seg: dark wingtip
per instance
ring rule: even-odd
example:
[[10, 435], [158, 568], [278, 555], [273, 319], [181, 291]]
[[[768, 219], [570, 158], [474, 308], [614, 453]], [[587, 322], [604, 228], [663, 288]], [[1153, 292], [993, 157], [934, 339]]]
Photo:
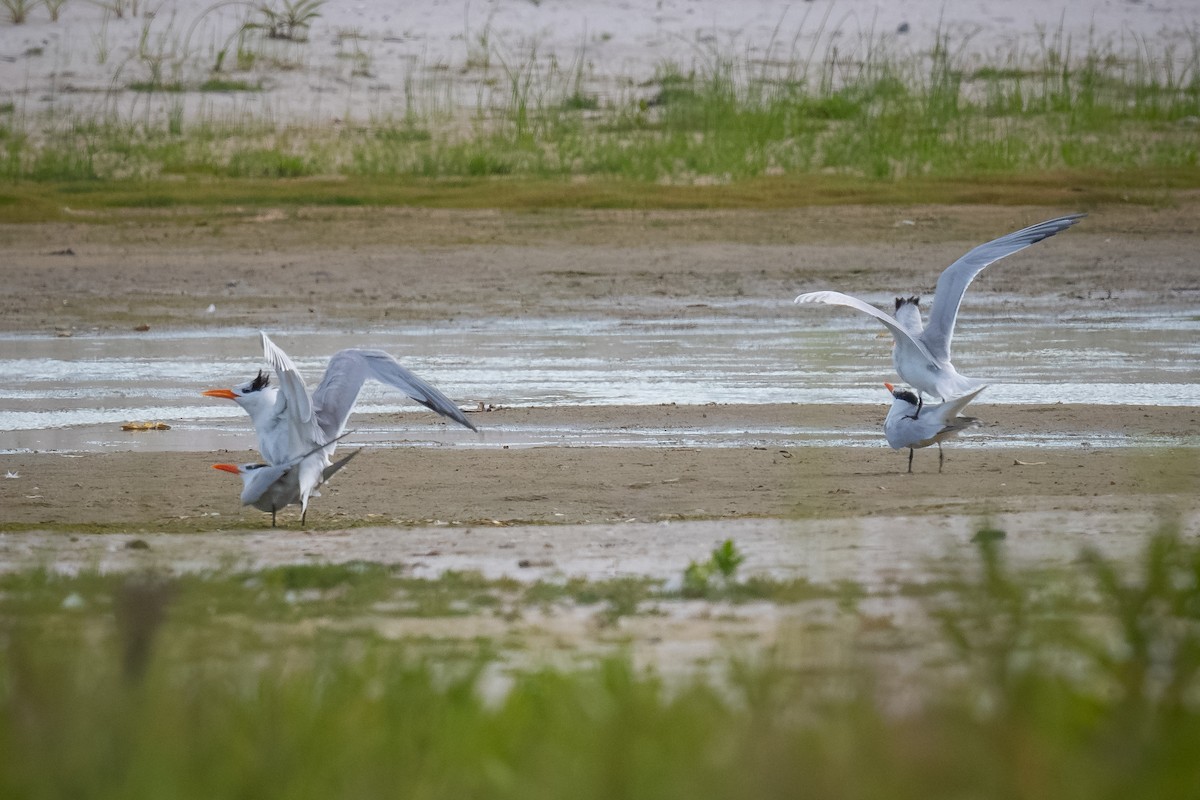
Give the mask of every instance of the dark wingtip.
[[1075, 213], [1031, 226], [1036, 233], [1031, 243], [1038, 243], [1072, 227], [1086, 217], [1087, 213]]

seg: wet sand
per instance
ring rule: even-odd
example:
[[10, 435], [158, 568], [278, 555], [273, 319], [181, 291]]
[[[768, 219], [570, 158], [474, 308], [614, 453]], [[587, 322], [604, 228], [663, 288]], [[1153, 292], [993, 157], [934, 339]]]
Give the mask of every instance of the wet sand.
[[[841, 206], [768, 211], [595, 211], [551, 210], [533, 213], [407, 209], [302, 209], [193, 215], [186, 212], [116, 213], [74, 224], [0, 225], [0, 244], [7, 261], [0, 289], [0, 331], [46, 333], [115, 330], [244, 326], [283, 332], [294, 326], [363, 326], [463, 318], [571, 316], [666, 317], [712, 301], [761, 298], [767, 308], [810, 287], [834, 286], [853, 292], [906, 292], [931, 296], [939, 272], [970, 248], [1004, 233], [1076, 209], [969, 206], [875, 207]], [[1067, 312], [1082, 305], [1091, 313], [1099, 305], [1195, 310], [1200, 299], [1200, 276], [1195, 267], [1195, 242], [1200, 230], [1200, 193], [1177, 193], [1168, 207], [1120, 206], [1093, 210], [1082, 224], [989, 270], [971, 288], [972, 297], [1049, 296]]]
[[[217, 227], [151, 214], [106, 224], [2, 226], [0, 241], [10, 261], [0, 291], [0, 327], [9, 332], [40, 334], [130, 329], [134, 324], [177, 327], [389, 324], [390, 320], [581, 313], [619, 318], [659, 313], [645, 298], [681, 306], [717, 297], [777, 298], [818, 283], [856, 291], [930, 291], [940, 269], [974, 244], [1065, 209], [956, 207], [890, 208], [845, 207], [769, 212], [551, 212], [532, 214], [404, 210], [299, 211], [262, 216], [232, 213]], [[939, 476], [935, 450], [917, 452], [914, 475], [904, 474], [906, 454], [879, 447], [519, 447], [454, 445], [368, 449], [313, 503], [307, 533], [298, 530], [295, 509], [283, 513], [277, 537], [285, 548], [309, 535], [383, 525], [402, 537], [426, 529], [511, 526], [539, 542], [550, 526], [691, 520], [845, 520], [921, 516], [966, 520], [994, 514], [1111, 512], [1149, 521], [1194, 510], [1200, 484], [1200, 454], [1187, 440], [1199, 429], [1196, 408], [1096, 405], [980, 406], [972, 410], [986, 422], [966, 446], [947, 445], [946, 471]], [[0, 520], [10, 542], [27, 530], [48, 530], [66, 548], [67, 534], [228, 531], [247, 547], [246, 533], [270, 526], [266, 514], [238, 507], [238, 482], [209, 466], [216, 461], [255, 461], [249, 440], [245, 450], [213, 452], [22, 453], [0, 456], [0, 493]], [[1074, 230], [990, 270], [970, 291], [994, 297], [1013, 292], [1053, 297], [1065, 309], [1104, 302], [1187, 312], [1200, 296], [1200, 278], [1194, 268], [1197, 201], [1182, 194], [1171, 208], [1100, 208]], [[880, 424], [886, 406], [806, 406], [771, 405], [520, 408], [476, 414], [481, 429], [517, 422], [554, 426], [763, 428], [774, 424], [864, 428]], [[988, 430], [1077, 434], [1076, 447], [987, 446]], [[1088, 446], [1088, 434], [1127, 437], [1128, 447]], [[1153, 437], [1179, 440], [1183, 447], [1141, 445]], [[508, 552], [495, 550], [496, 563], [511, 563]]]
[[[494, 447], [416, 447], [368, 448], [313, 500], [307, 524], [317, 530], [384, 523], [412, 526], [435, 524], [473, 525], [566, 524], [720, 518], [826, 518], [944, 513], [975, 515], [1003, 512], [1095, 509], [1100, 504], [1122, 511], [1193, 508], [1200, 488], [1200, 450], [1187, 447], [1138, 447], [1138, 437], [1198, 428], [1200, 408], [1052, 406], [980, 406], [992, 426], [1029, 432], [1075, 430], [1083, 436], [1076, 447], [994, 447], [947, 444], [944, 473], [939, 474], [937, 448], [916, 451], [913, 474], [906, 474], [907, 452], [880, 447]], [[269, 525], [269, 514], [238, 506], [239, 481], [210, 464], [258, 460], [254, 450], [207, 453], [152, 452], [15, 454], [0, 458], [2, 468], [21, 477], [0, 481], [6, 528], [47, 527], [52, 529], [157, 531], [260, 529]], [[720, 406], [663, 408], [511, 409], [474, 415], [482, 430], [515, 419], [542, 419], [544, 425], [596, 423], [617, 415], [629, 426], [772, 424], [802, 416], [819, 424], [879, 424], [883, 407]], [[1129, 435], [1129, 447], [1090, 447], [1086, 434], [1118, 429]], [[299, 530], [297, 508], [279, 514], [286, 530]], [[988, 426], [967, 434], [976, 444], [987, 439]]]

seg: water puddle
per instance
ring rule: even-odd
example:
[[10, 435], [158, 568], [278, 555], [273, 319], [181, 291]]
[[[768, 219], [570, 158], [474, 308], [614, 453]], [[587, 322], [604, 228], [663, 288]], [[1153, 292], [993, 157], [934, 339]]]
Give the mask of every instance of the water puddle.
[[[274, 336], [315, 384], [333, 351], [352, 346], [383, 348], [467, 407], [479, 403], [518, 407], [794, 403], [888, 404], [881, 382], [893, 379], [889, 340], [854, 315], [748, 302], [688, 309], [669, 319], [563, 318], [466, 320], [355, 331], [305, 330]], [[245, 449], [249, 422], [234, 404], [201, 397], [202, 389], [230, 386], [248, 379], [262, 364], [256, 330], [249, 329], [81, 334], [71, 338], [24, 335], [0, 336], [0, 451], [102, 451], [112, 449]], [[1200, 355], [1200, 317], [1194, 313], [1102, 310], [1104, 314], [1063, 316], [1044, 304], [1029, 300], [978, 310], [955, 339], [958, 367], [968, 375], [996, 379], [985, 396], [993, 404], [1067, 403], [1182, 406], [1200, 405], [1195, 379]], [[878, 431], [783, 429], [748, 431], [569, 427], [550, 429], [533, 425], [502, 425], [481, 436], [448, 428], [392, 390], [368, 382], [351, 423], [368, 446], [412, 445], [531, 446], [548, 444], [714, 446], [736, 445], [878, 444]], [[122, 434], [119, 424], [137, 420], [164, 420], [174, 427], [170, 436]], [[1087, 437], [1092, 446], [1121, 446], [1123, 437]], [[374, 422], [369, 415], [407, 412], [403, 421]], [[1019, 444], [993, 432], [975, 441]], [[1049, 437], [1040, 444], [1073, 445], [1069, 437]]]

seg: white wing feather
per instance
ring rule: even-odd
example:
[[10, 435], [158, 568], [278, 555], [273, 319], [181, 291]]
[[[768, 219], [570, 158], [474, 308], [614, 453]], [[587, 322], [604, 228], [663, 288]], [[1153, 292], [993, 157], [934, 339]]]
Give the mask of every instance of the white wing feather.
[[802, 294], [795, 298], [794, 302], [799, 304], [808, 303], [819, 303], [849, 307], [871, 316], [878, 320], [891, 332], [898, 342], [905, 341], [932, 361], [932, 357], [926, 347], [920, 340], [915, 338], [892, 316], [857, 298], [835, 291], [820, 291]]
[[265, 357], [277, 376], [281, 396], [285, 398], [289, 408], [297, 421], [308, 422], [312, 420], [312, 401], [304, 381], [298, 370], [286, 353], [272, 342], [265, 332], [260, 331]]

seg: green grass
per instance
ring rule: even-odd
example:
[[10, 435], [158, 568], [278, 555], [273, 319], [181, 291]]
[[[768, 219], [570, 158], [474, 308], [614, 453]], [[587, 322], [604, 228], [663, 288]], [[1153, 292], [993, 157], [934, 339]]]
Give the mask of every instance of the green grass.
[[223, 78], [214, 76], [203, 81], [198, 87], [200, 92], [255, 92], [262, 91], [262, 85], [258, 83], [252, 83], [244, 80]]
[[[130, 220], [122, 209], [175, 208], [182, 222], [208, 218], [226, 207], [405, 206], [440, 208], [493, 208], [519, 211], [546, 208], [589, 209], [772, 209], [811, 205], [953, 203], [1007, 205], [1062, 205], [1084, 208], [1107, 203], [1169, 204], [1172, 192], [1192, 187], [1192, 176], [1170, 170], [1121, 173], [1057, 171], [981, 178], [919, 178], [883, 183], [859, 177], [831, 175], [791, 176], [750, 179], [725, 186], [672, 186], [608, 179], [574, 183], [517, 176], [406, 180], [361, 176], [346, 179], [315, 176], [299, 180], [269, 178], [273, 166], [284, 169], [290, 162], [258, 161], [259, 175], [240, 178], [193, 176], [181, 181], [79, 179], [0, 184], [0, 222], [29, 222], [61, 220], [89, 223]], [[86, 152], [67, 160], [86, 172]], [[94, 213], [86, 217], [71, 215], [67, 209]], [[252, 158], [238, 162], [249, 174]], [[49, 161], [41, 167], [47, 172], [56, 165]], [[302, 171], [301, 161], [292, 165]]]
[[[32, 191], [29, 185], [98, 181], [113, 185], [113, 201], [133, 204], [142, 186], [184, 175], [187, 183], [172, 190], [201, 204], [241, 193], [253, 201], [262, 187], [246, 181], [302, 178], [344, 182], [338, 196], [361, 204], [534, 205], [708, 207], [839, 202], [1019, 202], [1049, 185], [1064, 198], [1155, 200], [1157, 193], [1200, 187], [1200, 42], [1187, 52], [1144, 44], [1130, 54], [1094, 46], [1076, 56], [1067, 44], [1051, 42], [1035, 57], [1013, 54], [978, 66], [943, 39], [932, 52], [902, 57], [868, 43], [856, 60], [825, 53], [767, 68], [714, 52], [692, 69], [664, 63], [652, 84], [604, 100], [582, 93], [578, 69], [533, 70], [534, 56], [478, 78], [504, 98], [469, 109], [446, 108], [447, 77], [413, 84], [400, 115], [343, 126], [279, 126], [267, 121], [190, 118], [180, 110], [167, 122], [13, 114], [5, 122], [0, 172], [6, 191]], [[323, 202], [323, 191], [304, 186], [267, 192], [293, 203]], [[214, 76], [201, 91], [256, 91], [260, 86]], [[183, 90], [157, 83], [136, 87], [146, 91]]]
[[[379, 609], [381, 598], [396, 590], [446, 592], [458, 599], [442, 613], [455, 614], [481, 592], [514, 597], [529, 589], [458, 575], [421, 589], [391, 567], [376, 564], [318, 565], [162, 579], [91, 574], [60, 578], [40, 571], [0, 577], [0, 795], [8, 797], [410, 797], [582, 798], [967, 797], [1080, 798], [1185, 797], [1195, 792], [1200, 741], [1200, 544], [1168, 534], [1151, 537], [1138, 563], [1121, 566], [1088, 551], [1068, 573], [1008, 568], [1000, 541], [981, 543], [978, 561], [944, 577], [933, 592], [909, 597], [932, 624], [911, 657], [929, 663], [898, 683], [864, 632], [849, 653], [805, 638], [801, 666], [783, 653], [665, 676], [639, 668], [618, 652], [559, 668], [505, 662], [488, 642], [383, 638], [355, 618], [403, 615]], [[613, 584], [577, 585], [568, 592], [613, 598]], [[852, 608], [842, 609], [850, 630], [869, 628]], [[644, 590], [626, 581], [616, 595]], [[482, 614], [511, 612], [485, 602]]]

